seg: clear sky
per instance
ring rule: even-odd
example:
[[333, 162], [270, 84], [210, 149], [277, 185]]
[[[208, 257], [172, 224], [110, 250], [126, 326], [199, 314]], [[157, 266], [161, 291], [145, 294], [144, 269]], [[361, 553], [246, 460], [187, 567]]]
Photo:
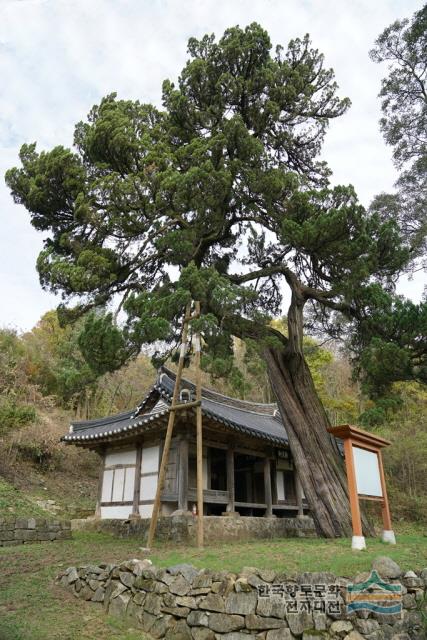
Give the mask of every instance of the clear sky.
[[[331, 125], [322, 153], [333, 171], [333, 182], [354, 185], [363, 204], [367, 205], [376, 193], [391, 190], [396, 176], [391, 160], [391, 149], [385, 146], [379, 131], [380, 104], [377, 96], [386, 68], [370, 61], [368, 52], [379, 33], [394, 20], [410, 16], [422, 6], [422, 1], [406, 0], [0, 0], [0, 174], [16, 164], [21, 143], [37, 141], [39, 151], [56, 145], [71, 146], [73, 128], [104, 95], [116, 91], [119, 97], [160, 103], [161, 82], [166, 78], [175, 79], [186, 60], [186, 43], [190, 36], [200, 37], [206, 33], [222, 34], [225, 28], [238, 24], [243, 27], [256, 20], [269, 32], [273, 43], [286, 45], [291, 38], [310, 33], [314, 45], [325, 54], [326, 65], [334, 68], [341, 95], [351, 97], [352, 106], [348, 113]], [[34, 263], [42, 245], [42, 236], [32, 228], [26, 210], [14, 204], [1, 178], [0, 186], [0, 325], [24, 330], [32, 327], [43, 312], [55, 306], [60, 301], [41, 289]], [[423, 285], [421, 277], [401, 285], [402, 292], [416, 300], [420, 297]]]

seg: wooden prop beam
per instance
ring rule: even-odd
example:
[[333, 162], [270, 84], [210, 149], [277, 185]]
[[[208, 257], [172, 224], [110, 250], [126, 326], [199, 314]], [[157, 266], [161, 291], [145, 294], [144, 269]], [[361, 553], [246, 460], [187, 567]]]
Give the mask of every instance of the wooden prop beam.
[[[203, 512], [203, 467], [202, 416], [201, 397], [202, 399], [201, 388], [201, 337], [199, 332], [195, 333], [195, 355], [196, 377], [196, 403], [198, 403], [196, 410], [196, 428], [197, 472], [197, 544], [198, 548], [203, 548], [204, 541]], [[195, 302], [195, 316], [200, 317], [200, 302]]]
[[156, 530], [160, 508], [160, 499], [164, 484], [173, 430], [177, 408], [176, 406], [180, 390], [180, 386], [184, 364], [187, 343], [188, 331], [188, 324], [191, 318], [190, 314], [191, 306], [189, 303], [186, 308], [183, 324], [181, 342], [180, 353], [176, 377], [165, 439], [160, 467], [155, 498], [148, 536], [147, 543], [148, 548], [151, 548]]

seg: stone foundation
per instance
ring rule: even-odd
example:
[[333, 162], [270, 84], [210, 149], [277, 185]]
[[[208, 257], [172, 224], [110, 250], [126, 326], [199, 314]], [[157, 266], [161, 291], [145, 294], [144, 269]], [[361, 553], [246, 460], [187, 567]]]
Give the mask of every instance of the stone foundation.
[[[307, 573], [289, 576], [273, 570], [259, 570], [250, 567], [244, 568], [240, 574], [197, 569], [186, 563], [165, 569], [156, 569], [149, 560], [131, 560], [118, 565], [101, 564], [70, 567], [57, 577], [57, 581], [77, 597], [103, 606], [109, 614], [127, 619], [130, 624], [142, 629], [152, 637], [170, 640], [319, 640], [323, 639], [346, 640], [427, 640], [426, 605], [427, 583], [427, 569], [417, 573], [410, 571], [403, 575], [398, 565], [388, 558], [378, 558], [373, 566], [386, 583], [401, 586], [399, 601], [403, 604], [402, 614], [386, 615], [375, 612], [360, 611], [347, 613], [345, 601], [349, 579], [336, 577], [328, 573]], [[353, 582], [365, 582], [370, 574], [361, 574]], [[318, 604], [324, 599], [325, 611]]]
[[71, 525], [70, 521], [48, 520], [36, 518], [15, 518], [13, 519], [0, 519], [0, 546], [11, 546], [31, 542], [35, 542], [71, 539]]
[[[293, 537], [316, 537], [313, 520], [309, 517], [281, 518], [210, 516], [204, 516], [204, 539], [206, 544], [231, 541], [246, 541], [258, 539], [267, 539]], [[89, 519], [85, 520], [72, 520], [72, 529], [106, 532], [122, 537], [137, 537], [142, 540], [146, 539], [151, 519], [124, 520]], [[156, 539], [163, 541], [171, 541], [177, 544], [194, 544], [196, 540], [196, 530], [197, 520], [193, 516], [180, 515], [159, 518], [156, 535]]]

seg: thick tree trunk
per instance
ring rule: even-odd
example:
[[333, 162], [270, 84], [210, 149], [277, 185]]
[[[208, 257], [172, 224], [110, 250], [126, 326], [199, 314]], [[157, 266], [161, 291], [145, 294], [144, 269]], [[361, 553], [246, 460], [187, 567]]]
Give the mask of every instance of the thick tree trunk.
[[[268, 347], [264, 352], [269, 377], [287, 433], [296, 468], [313, 518], [319, 534], [326, 537], [352, 536], [352, 527], [344, 463], [336, 444], [328, 432], [329, 422], [324, 409], [317, 395], [311, 374], [302, 352], [302, 314], [303, 304], [294, 296], [288, 315], [289, 345], [283, 349]], [[372, 528], [364, 517], [364, 530], [367, 535], [372, 534]]]

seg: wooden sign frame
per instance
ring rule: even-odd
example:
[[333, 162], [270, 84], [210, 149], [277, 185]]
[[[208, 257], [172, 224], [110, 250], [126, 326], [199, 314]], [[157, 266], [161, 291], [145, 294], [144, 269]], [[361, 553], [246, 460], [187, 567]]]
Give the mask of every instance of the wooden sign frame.
[[[343, 440], [350, 506], [353, 530], [352, 549], [357, 550], [362, 550], [366, 548], [366, 543], [363, 535], [359, 503], [360, 499], [375, 501], [381, 503], [383, 524], [382, 541], [391, 544], [396, 544], [395, 536], [392, 529], [390, 512], [383, 465], [381, 449], [392, 442], [351, 425], [347, 424], [329, 428], [328, 431], [335, 437]], [[379, 479], [382, 496], [358, 493], [357, 485], [357, 471], [354, 453], [354, 447], [377, 455]]]

